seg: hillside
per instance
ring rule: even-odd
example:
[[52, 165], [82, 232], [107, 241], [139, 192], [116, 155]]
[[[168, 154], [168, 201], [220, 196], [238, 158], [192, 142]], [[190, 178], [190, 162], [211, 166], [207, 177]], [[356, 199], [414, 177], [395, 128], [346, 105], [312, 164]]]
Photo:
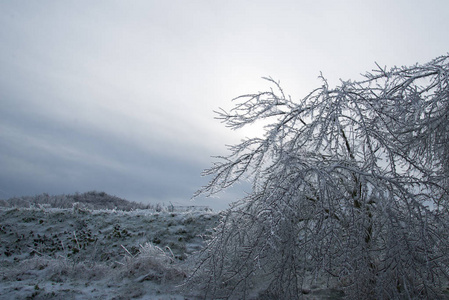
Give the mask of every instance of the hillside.
[[84, 208], [92, 210], [107, 209], [115, 209], [124, 211], [128, 211], [138, 209], [154, 209], [158, 210], [163, 209], [161, 205], [144, 204], [130, 201], [114, 196], [108, 194], [104, 192], [90, 191], [85, 193], [76, 193], [72, 195], [50, 195], [45, 193], [40, 195], [32, 196], [13, 197], [7, 200], [0, 200], [0, 206], [7, 207], [23, 207], [27, 208], [44, 206], [54, 208], [72, 208], [74, 204], [80, 205]]
[[187, 275], [189, 268], [184, 261], [189, 255], [201, 248], [205, 238], [210, 234], [218, 219], [218, 214], [207, 209], [166, 207], [159, 206], [143, 208], [139, 205], [113, 196], [107, 201], [108, 194], [92, 192], [79, 195], [57, 196], [42, 195], [34, 197], [16, 198], [3, 201], [0, 210], [0, 279], [0, 299], [146, 299], [150, 298], [163, 299], [195, 299], [194, 295], [182, 295], [174, 288], [181, 283]]

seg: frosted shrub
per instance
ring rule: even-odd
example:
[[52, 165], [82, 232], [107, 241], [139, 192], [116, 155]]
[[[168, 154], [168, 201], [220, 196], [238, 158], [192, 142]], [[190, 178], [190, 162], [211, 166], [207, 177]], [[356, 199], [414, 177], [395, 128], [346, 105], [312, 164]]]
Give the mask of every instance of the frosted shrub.
[[140, 245], [140, 249], [138, 254], [133, 256], [122, 246], [128, 254], [125, 258], [124, 270], [128, 276], [134, 274], [138, 276], [137, 281], [149, 280], [155, 280], [159, 282], [172, 281], [176, 281], [185, 278], [185, 273], [179, 265], [175, 263], [174, 255], [168, 247], [165, 251], [159, 247], [151, 243], [145, 243], [144, 246]]
[[346, 297], [356, 299], [439, 298], [447, 281], [449, 260], [448, 196], [449, 154], [449, 56], [442, 56], [426, 64], [387, 70], [381, 67], [368, 73], [359, 81], [343, 81], [335, 88], [330, 88], [323, 77], [321, 86], [297, 102], [287, 97], [277, 82], [267, 77], [273, 88], [268, 91], [238, 97], [234, 108], [229, 112], [220, 110], [217, 117], [234, 130], [261, 120], [266, 124], [263, 138], [250, 138], [228, 148], [231, 154], [220, 158], [205, 174], [213, 179], [197, 193], [209, 195], [219, 192], [240, 180], [252, 180], [253, 192], [225, 212], [213, 238], [198, 256], [198, 267], [189, 281], [200, 285], [206, 298], [251, 298], [257, 295], [281, 299], [297, 299], [309, 292], [309, 288], [323, 283], [343, 290]]

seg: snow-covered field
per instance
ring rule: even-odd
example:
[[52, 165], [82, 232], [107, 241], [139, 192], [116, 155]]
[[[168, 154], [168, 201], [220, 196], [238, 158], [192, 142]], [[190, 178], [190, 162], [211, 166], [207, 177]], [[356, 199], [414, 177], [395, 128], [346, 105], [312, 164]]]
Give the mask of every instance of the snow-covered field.
[[[50, 196], [46, 194], [30, 197], [13, 198], [0, 201], [0, 299], [201, 299], [197, 288], [189, 286], [183, 289], [187, 276], [195, 269], [190, 259], [194, 252], [200, 250], [219, 222], [219, 213], [212, 211], [206, 207], [181, 207], [157, 205], [144, 205], [127, 201], [104, 193], [90, 192], [82, 194]], [[325, 281], [303, 290], [303, 299], [340, 299], [342, 295], [340, 290], [327, 287]]]
[[196, 299], [195, 295], [187, 295], [178, 288], [188, 273], [189, 267], [186, 261], [188, 255], [201, 248], [205, 237], [211, 233], [218, 220], [218, 214], [204, 208], [181, 208], [171, 207], [163, 209], [138, 209], [129, 211], [98, 209], [89, 209], [83, 204], [77, 203], [71, 208], [54, 208], [47, 204], [31, 205], [35, 207], [0, 207], [0, 299], [7, 299]]

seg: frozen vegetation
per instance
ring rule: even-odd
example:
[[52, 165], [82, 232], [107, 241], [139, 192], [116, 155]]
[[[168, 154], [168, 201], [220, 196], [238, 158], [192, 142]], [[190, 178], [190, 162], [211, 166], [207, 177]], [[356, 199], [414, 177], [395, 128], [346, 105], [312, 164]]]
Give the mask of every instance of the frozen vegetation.
[[190, 295], [179, 288], [190, 271], [187, 257], [202, 247], [205, 238], [210, 235], [218, 220], [218, 214], [204, 207], [178, 207], [157, 205], [145, 206], [102, 193], [90, 192], [86, 194], [50, 196], [45, 194], [34, 197], [15, 198], [0, 202], [0, 299], [186, 299], [196, 299], [195, 295]]
[[[18, 197], [0, 201], [0, 299], [204, 299], [204, 294], [196, 285], [190, 285], [188, 279], [195, 270], [196, 256], [211, 236], [219, 222], [220, 214], [205, 207], [182, 207], [158, 205], [144, 205], [132, 202], [101, 192], [89, 192], [75, 195], [52, 195], [44, 194], [31, 197]], [[303, 291], [303, 295], [312, 299], [317, 299], [340, 296], [342, 291], [327, 288], [324, 281]]]
[[224, 213], [215, 235], [200, 253], [198, 267], [189, 282], [200, 285], [206, 297], [238, 299], [256, 297], [270, 299], [298, 299], [311, 292], [311, 288], [322, 285], [341, 290], [347, 299], [434, 299], [447, 298], [449, 266], [449, 54], [420, 65], [387, 68], [379, 65], [356, 81], [346, 80], [332, 88], [321, 75], [322, 84], [301, 99], [293, 99], [284, 92], [279, 82], [266, 77], [271, 88], [263, 92], [250, 93], [236, 98], [234, 108], [229, 111], [219, 110], [216, 117], [233, 130], [263, 122], [265, 135], [248, 138], [230, 147], [227, 155], [220, 157], [204, 174], [211, 176], [210, 183], [200, 190], [197, 194], [209, 195], [219, 192], [242, 180], [252, 181], [252, 192]]

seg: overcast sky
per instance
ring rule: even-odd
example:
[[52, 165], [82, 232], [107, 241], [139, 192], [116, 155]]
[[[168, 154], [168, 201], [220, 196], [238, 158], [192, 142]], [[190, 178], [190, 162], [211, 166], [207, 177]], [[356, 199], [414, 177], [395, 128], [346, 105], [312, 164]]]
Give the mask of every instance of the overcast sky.
[[0, 0], [0, 199], [44, 193], [55, 194], [81, 192], [92, 190], [102, 191], [131, 200], [145, 202], [160, 202], [187, 205], [208, 205], [216, 209], [224, 208], [239, 195], [234, 192], [225, 193], [218, 198], [189, 201], [192, 194], [208, 180], [199, 174], [213, 162], [211, 156], [226, 153], [225, 144], [237, 143], [242, 137], [257, 134], [250, 130], [243, 132], [230, 131], [214, 118], [213, 109], [232, 107], [231, 99], [242, 94], [264, 90], [269, 87], [260, 77], [270, 76], [280, 81], [285, 91], [295, 99], [302, 98], [312, 89], [320, 85], [318, 75], [322, 72], [332, 86], [340, 79], [360, 79], [360, 74], [375, 68], [375, 62], [387, 67], [424, 63], [449, 51], [449, 0], [322, 1], [318, 0], [228, 1], [201, 0], [197, 1], [134, 1], [45, 1]]

